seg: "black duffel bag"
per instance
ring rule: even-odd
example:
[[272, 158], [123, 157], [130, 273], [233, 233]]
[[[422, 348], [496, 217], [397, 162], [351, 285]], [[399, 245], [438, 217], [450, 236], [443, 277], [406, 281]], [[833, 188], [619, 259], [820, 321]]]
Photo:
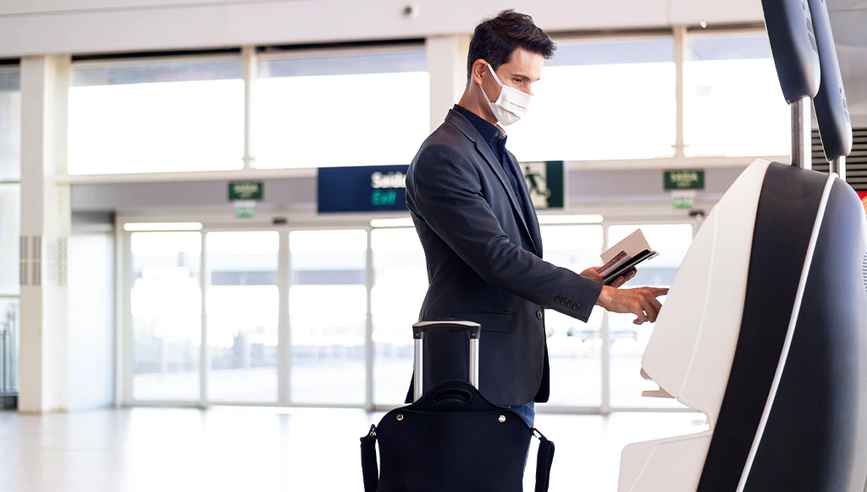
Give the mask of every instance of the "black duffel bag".
[[[388, 412], [377, 426], [372, 426], [367, 436], [360, 439], [365, 492], [523, 492], [523, 472], [530, 439], [534, 436], [540, 440], [536, 473], [536, 492], [547, 492], [554, 445], [537, 430], [529, 427], [521, 416], [513, 411], [490, 403], [472, 385], [458, 381], [446, 381], [433, 387], [414, 403]], [[377, 470], [376, 441], [379, 441], [381, 474]]]

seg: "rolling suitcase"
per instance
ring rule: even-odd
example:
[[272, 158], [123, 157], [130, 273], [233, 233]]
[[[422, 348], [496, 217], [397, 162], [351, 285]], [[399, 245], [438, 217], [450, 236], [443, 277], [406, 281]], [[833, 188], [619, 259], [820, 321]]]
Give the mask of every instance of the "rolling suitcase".
[[[523, 492], [523, 471], [530, 439], [534, 436], [540, 440], [536, 473], [536, 492], [546, 492], [555, 445], [534, 428], [530, 428], [521, 416], [512, 410], [489, 403], [478, 391], [478, 349], [481, 329], [478, 323], [459, 321], [420, 322], [412, 326], [415, 343], [414, 372], [414, 403], [388, 412], [377, 425], [372, 425], [368, 434], [361, 438], [361, 455], [365, 492]], [[423, 392], [422, 362], [424, 333], [435, 330], [458, 330], [468, 332], [470, 341], [470, 384], [460, 381], [443, 381]], [[377, 464], [376, 445], [379, 440], [380, 460]]]

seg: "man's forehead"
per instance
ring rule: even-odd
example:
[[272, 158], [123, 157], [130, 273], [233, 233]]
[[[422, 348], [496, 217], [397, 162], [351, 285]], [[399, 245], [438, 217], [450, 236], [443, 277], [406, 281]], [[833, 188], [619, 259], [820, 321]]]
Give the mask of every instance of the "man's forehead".
[[510, 60], [502, 66], [511, 73], [519, 74], [536, 79], [540, 77], [544, 59], [543, 55], [518, 48], [512, 54]]

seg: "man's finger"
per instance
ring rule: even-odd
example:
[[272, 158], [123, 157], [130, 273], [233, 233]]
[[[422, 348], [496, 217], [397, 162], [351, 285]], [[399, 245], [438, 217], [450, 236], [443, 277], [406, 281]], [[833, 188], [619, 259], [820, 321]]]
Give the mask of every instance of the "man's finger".
[[602, 277], [598, 272], [598, 267], [592, 267], [582, 271], [581, 275], [587, 278], [600, 282], [604, 279]]
[[638, 325], [642, 324], [647, 321], [648, 321], [648, 317], [646, 313], [646, 303], [640, 296], [636, 299], [636, 304], [633, 308], [633, 312], [637, 317], [634, 323]]
[[634, 278], [638, 271], [634, 268], [632, 268], [619, 277], [612, 283], [616, 288], [621, 286], [633, 278]]
[[643, 298], [649, 303], [653, 306], [656, 311], [659, 311], [662, 305], [652, 293], [648, 291], [644, 291], [644, 295]]
[[655, 297], [664, 296], [662, 295], [667, 295], [669, 290], [668, 288], [664, 288], [646, 287], [647, 290]]
[[646, 315], [647, 321], [654, 322], [656, 319], [658, 311], [648, 299], [642, 299], [641, 304], [644, 311]]
[[656, 320], [661, 310], [662, 306], [656, 298], [651, 297], [649, 301], [655, 313], [651, 320], [652, 322], [656, 322]]

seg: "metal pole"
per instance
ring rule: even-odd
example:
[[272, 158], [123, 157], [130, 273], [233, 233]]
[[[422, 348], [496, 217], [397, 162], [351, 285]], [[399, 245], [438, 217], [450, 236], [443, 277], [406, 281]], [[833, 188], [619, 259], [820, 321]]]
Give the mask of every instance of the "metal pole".
[[673, 26], [674, 50], [674, 57], [676, 73], [676, 138], [674, 146], [675, 152], [675, 158], [683, 158], [685, 154], [685, 149], [687, 146], [684, 139], [684, 97], [685, 91], [684, 68], [687, 58], [687, 28], [685, 25]]
[[254, 91], [253, 86], [258, 78], [258, 58], [255, 46], [246, 46], [242, 48], [242, 67], [244, 83], [244, 146], [243, 169], [250, 169], [254, 160], [252, 153], [252, 146], [251, 142], [252, 138], [252, 119]]
[[469, 373], [470, 383], [477, 389], [479, 389], [479, 339], [471, 337], [469, 343], [470, 352]]
[[202, 408], [207, 408], [209, 400], [210, 349], [209, 345], [207, 307], [207, 298], [210, 281], [207, 240], [207, 232], [201, 232], [200, 237], [201, 245], [199, 263], [200, 273], [200, 295], [201, 299], [200, 320], [200, 340], [199, 383], [200, 387], [199, 406]]
[[830, 161], [830, 171], [837, 174], [842, 181], [846, 182], [846, 158], [844, 155]]
[[291, 402], [291, 339], [290, 312], [289, 308], [291, 281], [291, 272], [290, 233], [288, 229], [280, 229], [279, 233], [278, 290], [280, 294], [279, 306], [278, 339], [278, 402], [279, 406], [289, 406]]
[[804, 97], [790, 104], [791, 114], [792, 136], [791, 165], [808, 170], [812, 170], [811, 155], [811, 135], [812, 131], [811, 122], [811, 101], [809, 97]]
[[2, 374], [2, 380], [0, 380], [0, 384], [2, 384], [2, 389], [0, 389], [0, 393], [5, 393], [7, 390], [7, 349], [8, 345], [7, 340], [7, 334], [8, 328], [0, 329], [0, 335], [2, 335], [2, 364], [0, 364], [0, 374]]
[[413, 384], [414, 388], [414, 402], [420, 399], [423, 393], [423, 335], [420, 336], [422, 337], [414, 339], [414, 355], [415, 359], [414, 382]]
[[366, 407], [369, 411], [373, 411], [374, 405], [374, 378], [375, 350], [373, 338], [372, 297], [372, 290], [374, 287], [374, 266], [372, 246], [373, 246], [372, 237], [373, 232], [370, 227], [366, 232], [366, 267], [365, 272], [366, 294], [366, 309], [364, 347], [365, 355], [365, 397]]

